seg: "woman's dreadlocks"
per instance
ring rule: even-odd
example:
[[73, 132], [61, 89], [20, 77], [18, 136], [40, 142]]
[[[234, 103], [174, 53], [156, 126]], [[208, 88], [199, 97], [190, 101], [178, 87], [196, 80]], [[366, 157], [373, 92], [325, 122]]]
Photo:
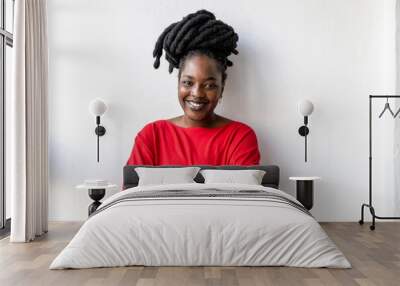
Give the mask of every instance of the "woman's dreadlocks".
[[222, 65], [223, 71], [223, 82], [226, 77], [225, 71], [228, 66], [234, 65], [227, 57], [232, 54], [238, 55], [237, 46], [238, 36], [235, 32], [232, 27], [215, 18], [214, 14], [204, 9], [186, 16], [180, 21], [172, 24], [167, 27], [159, 37], [156, 43], [152, 56], [156, 58], [153, 66], [156, 70], [160, 65], [160, 60], [163, 48], [165, 51], [165, 57], [169, 64], [169, 73], [172, 73], [173, 68], [181, 69], [183, 63], [188, 56], [195, 54], [205, 54], [212, 58], [216, 59], [218, 63]]

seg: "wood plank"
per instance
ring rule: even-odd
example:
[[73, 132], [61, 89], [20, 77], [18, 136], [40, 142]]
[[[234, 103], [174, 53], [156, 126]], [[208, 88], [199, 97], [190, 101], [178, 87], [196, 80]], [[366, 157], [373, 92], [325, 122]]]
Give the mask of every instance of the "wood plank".
[[370, 231], [367, 225], [360, 226], [356, 223], [325, 223], [321, 224], [330, 237], [343, 252], [352, 264], [353, 269], [317, 269], [286, 267], [145, 267], [141, 266], [106, 268], [99, 268], [76, 270], [48, 270], [50, 263], [67, 244], [82, 224], [78, 222], [51, 222], [49, 233], [31, 243], [10, 243], [8, 238], [0, 240], [0, 285], [4, 286], [31, 285], [64, 285], [68, 286], [77, 285], [97, 285], [175, 286], [186, 285], [206, 286], [225, 285], [233, 286], [300, 285], [310, 286], [329, 285], [342, 285], [381, 286], [399, 285], [400, 277], [400, 222], [379, 222], [375, 231]]

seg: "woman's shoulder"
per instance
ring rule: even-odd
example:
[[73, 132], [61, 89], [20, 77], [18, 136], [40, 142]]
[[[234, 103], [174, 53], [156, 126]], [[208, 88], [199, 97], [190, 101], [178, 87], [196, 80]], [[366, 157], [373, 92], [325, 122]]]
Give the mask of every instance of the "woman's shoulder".
[[165, 119], [157, 119], [159, 120], [154, 120], [149, 122], [145, 124], [139, 132], [139, 133], [148, 135], [150, 134], [154, 135], [154, 134], [167, 131], [167, 130], [171, 123], [167, 122], [169, 121]]
[[165, 120], [163, 119], [159, 119], [157, 120], [151, 121], [145, 124], [142, 128], [140, 132], [148, 132], [156, 130], [154, 129], [158, 129], [163, 126], [164, 126], [165, 122]]
[[227, 131], [233, 139], [233, 142], [243, 142], [243, 140], [250, 140], [251, 142], [255, 142], [257, 141], [257, 137], [256, 133], [251, 126], [247, 123], [236, 120], [232, 120], [230, 124], [230, 128], [227, 128]]
[[230, 121], [226, 124], [228, 124], [236, 130], [240, 132], [243, 132], [250, 131], [254, 132], [252, 127], [246, 123], [245, 123], [241, 121], [236, 120], [228, 119]]
[[233, 123], [231, 124], [233, 124], [238, 127], [238, 126], [244, 129], [251, 129], [252, 131], [252, 127], [246, 123], [239, 121], [233, 121]]
[[146, 142], [153, 142], [158, 137], [159, 137], [160, 132], [164, 132], [162, 131], [166, 129], [162, 126], [164, 124], [163, 120], [155, 120], [145, 124], [137, 133], [135, 136]]

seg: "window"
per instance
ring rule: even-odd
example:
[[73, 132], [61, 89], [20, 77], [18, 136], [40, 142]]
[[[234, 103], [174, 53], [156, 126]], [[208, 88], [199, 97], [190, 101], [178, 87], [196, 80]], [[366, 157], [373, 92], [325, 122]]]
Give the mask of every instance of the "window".
[[11, 73], [12, 61], [13, 33], [14, 11], [14, 0], [0, 0], [0, 64], [1, 62], [0, 71], [0, 237], [4, 232], [9, 231], [10, 217], [10, 194], [6, 193], [5, 182], [5, 137], [5, 110], [6, 98], [11, 90]]

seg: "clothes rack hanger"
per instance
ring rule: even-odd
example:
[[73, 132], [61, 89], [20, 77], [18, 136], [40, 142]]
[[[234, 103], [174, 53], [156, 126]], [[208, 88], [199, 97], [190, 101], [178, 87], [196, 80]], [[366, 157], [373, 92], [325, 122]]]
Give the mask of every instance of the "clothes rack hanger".
[[[393, 117], [396, 117], [393, 112], [388, 101], [388, 96], [386, 99], [386, 102], [383, 110], [379, 116], [380, 119], [386, 111], [386, 110], [390, 110], [389, 111]], [[396, 114], [397, 116], [398, 111]]]
[[[385, 217], [377, 215], [373, 206], [372, 195], [372, 105], [373, 99], [381, 99], [386, 98], [386, 102], [385, 107], [383, 111], [379, 117], [381, 117], [386, 110], [389, 109], [393, 116], [393, 113], [390, 108], [388, 100], [390, 98], [399, 98], [400, 100], [400, 95], [370, 95], [369, 98], [369, 200], [368, 204], [364, 202], [361, 207], [361, 219], [358, 221], [361, 226], [364, 222], [364, 207], [369, 208], [372, 218], [372, 225], [370, 225], [370, 229], [373, 230], [375, 229], [375, 219], [383, 219], [396, 220], [400, 219], [400, 217]], [[396, 116], [400, 112], [400, 108], [396, 113]]]

